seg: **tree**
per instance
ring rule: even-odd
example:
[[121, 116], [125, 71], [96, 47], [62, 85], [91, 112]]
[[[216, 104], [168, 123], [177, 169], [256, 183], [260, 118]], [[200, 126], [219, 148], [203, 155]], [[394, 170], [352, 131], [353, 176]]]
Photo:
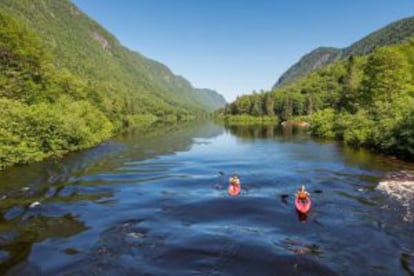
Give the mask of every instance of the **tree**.
[[286, 95], [283, 100], [283, 104], [282, 119], [284, 120], [288, 120], [293, 114], [293, 104], [291, 99], [289, 95]]
[[411, 77], [410, 74], [410, 67], [408, 62], [403, 53], [397, 47], [386, 47], [384, 48], [379, 48], [369, 57], [364, 73], [365, 76], [363, 80], [362, 99], [365, 104], [369, 105], [374, 99], [386, 101], [390, 101], [395, 96], [397, 96], [403, 92]]
[[348, 59], [346, 66], [346, 73], [340, 80], [343, 85], [343, 89], [340, 97], [338, 103], [338, 109], [342, 111], [347, 111], [351, 113], [355, 113], [358, 109], [358, 96], [357, 91], [358, 87], [357, 71], [355, 62], [355, 58], [351, 55]]
[[306, 98], [305, 104], [306, 106], [306, 115], [310, 115], [312, 114], [314, 110], [313, 103], [312, 95], [308, 95]]
[[274, 108], [274, 100], [273, 96], [271, 92], [267, 92], [264, 97], [265, 107], [265, 111], [266, 115], [270, 116], [274, 116], [275, 115]]
[[256, 116], [263, 116], [264, 114], [262, 99], [262, 98], [261, 94], [254, 94], [253, 97], [253, 102], [251, 106], [250, 113], [251, 115]]

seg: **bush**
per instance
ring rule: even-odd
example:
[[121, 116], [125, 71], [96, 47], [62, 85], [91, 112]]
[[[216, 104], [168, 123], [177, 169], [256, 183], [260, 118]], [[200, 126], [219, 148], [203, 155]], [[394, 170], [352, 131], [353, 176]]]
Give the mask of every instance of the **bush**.
[[365, 145], [369, 144], [370, 139], [372, 135], [372, 129], [375, 124], [371, 119], [369, 119], [365, 112], [361, 111], [353, 115], [349, 116], [348, 127], [344, 131], [343, 135], [343, 139], [345, 143], [356, 147]]
[[331, 108], [326, 108], [328, 109], [320, 110], [312, 114], [310, 118], [310, 128], [311, 134], [320, 137], [330, 138], [334, 138], [335, 136], [334, 128], [335, 116], [335, 110]]
[[58, 100], [56, 104], [42, 103], [30, 106], [10, 99], [0, 98], [0, 115], [2, 119], [0, 122], [0, 168], [15, 164], [24, 164], [33, 161], [37, 161], [53, 155], [60, 155], [70, 150], [78, 150], [93, 146], [104, 140], [109, 138], [112, 134], [113, 126], [103, 113], [86, 101], [73, 101], [69, 98], [63, 98]]
[[393, 135], [396, 139], [397, 143], [391, 148], [391, 152], [392, 152], [398, 156], [402, 157], [409, 160], [414, 160], [414, 110], [412, 110], [406, 114], [400, 122], [396, 126], [393, 130]]

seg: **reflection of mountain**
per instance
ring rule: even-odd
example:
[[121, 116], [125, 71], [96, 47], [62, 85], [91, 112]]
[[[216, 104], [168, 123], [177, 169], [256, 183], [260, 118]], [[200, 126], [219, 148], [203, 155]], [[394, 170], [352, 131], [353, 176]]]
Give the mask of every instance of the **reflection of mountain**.
[[[94, 204], [112, 200], [115, 195], [116, 189], [109, 180], [100, 181], [94, 180], [102, 176], [123, 175], [128, 176], [128, 172], [116, 171], [127, 162], [141, 161], [163, 155], [172, 154], [179, 151], [188, 151], [194, 142], [194, 138], [211, 138], [221, 134], [224, 129], [210, 122], [190, 122], [177, 124], [158, 124], [134, 129], [115, 138], [111, 141], [89, 150], [70, 154], [66, 157], [55, 161], [51, 160], [24, 167], [11, 168], [0, 175], [0, 210], [2, 214], [0, 218], [0, 274], [20, 263], [16, 268], [19, 273], [29, 270], [36, 270], [36, 268], [24, 263], [33, 249], [33, 244], [53, 237], [69, 237], [83, 231], [87, 228], [81, 220], [67, 213], [78, 213], [79, 204], [85, 202]], [[34, 208], [27, 207], [32, 203], [37, 201], [41, 204]], [[90, 177], [91, 181], [82, 179]]]
[[85, 201], [96, 200], [111, 196], [111, 191], [96, 188], [91, 192], [81, 186], [92, 184], [79, 181], [82, 177], [101, 174], [115, 171], [126, 162], [146, 160], [161, 155], [171, 154], [178, 151], [188, 151], [194, 142], [192, 138], [210, 138], [223, 133], [223, 128], [216, 125], [211, 122], [189, 122], [168, 125], [164, 123], [152, 125], [134, 129], [92, 149], [70, 154], [65, 158], [41, 162], [24, 167], [17, 167], [6, 170], [0, 177], [0, 211], [7, 214], [8, 210], [18, 206], [27, 206], [36, 201], [48, 203]]
[[[112, 196], [110, 191], [95, 188], [91, 193], [80, 186], [82, 177], [107, 173], [114, 171], [126, 162], [146, 160], [161, 155], [171, 154], [178, 151], [188, 151], [194, 142], [192, 138], [210, 138], [223, 133], [223, 128], [216, 125], [211, 122], [188, 122], [168, 125], [164, 123], [152, 125], [134, 129], [119, 136], [108, 142], [91, 149], [76, 153], [71, 153], [65, 158], [41, 162], [25, 167], [19, 167], [11, 168], [0, 175], [0, 199], [0, 211], [6, 212], [16, 206], [27, 206], [33, 202], [40, 201], [51, 203], [62, 202], [74, 202], [84, 200], [96, 200], [100, 198]], [[87, 186], [92, 183], [83, 183]]]
[[[126, 156], [135, 160], [140, 160], [153, 157], [157, 155], [166, 154], [178, 151], [187, 151], [193, 143], [193, 138], [211, 138], [221, 134], [223, 132], [223, 128], [216, 125], [210, 121], [199, 121], [168, 125], [164, 123], [160, 123], [141, 128], [137, 128], [118, 137], [116, 141], [128, 147], [128, 152]], [[144, 147], [146, 150], [142, 150]]]
[[132, 160], [142, 160], [164, 154], [168, 154], [177, 151], [187, 151], [193, 143], [193, 138], [210, 138], [222, 134], [224, 129], [209, 121], [187, 122], [174, 124], [158, 123], [133, 129], [118, 136], [113, 139], [94, 148], [75, 153], [70, 153], [64, 158], [56, 160], [50, 160], [33, 164], [29, 166], [9, 168], [0, 175], [0, 193], [2, 192], [8, 196], [20, 196], [24, 193], [20, 189], [30, 186], [37, 186], [36, 189], [43, 190], [38, 185], [46, 185], [46, 189], [51, 184], [61, 183], [62, 186], [72, 177], [96, 172], [109, 171], [118, 167], [121, 162]]

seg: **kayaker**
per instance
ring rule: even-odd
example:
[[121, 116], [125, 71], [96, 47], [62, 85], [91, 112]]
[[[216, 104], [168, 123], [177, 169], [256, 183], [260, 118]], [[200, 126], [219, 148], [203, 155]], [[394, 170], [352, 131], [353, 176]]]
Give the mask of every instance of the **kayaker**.
[[240, 185], [240, 181], [238, 177], [235, 175], [229, 178], [229, 180], [230, 184], [234, 186], [236, 185]]
[[228, 192], [231, 196], [235, 196], [240, 194], [241, 188], [240, 181], [238, 177], [239, 176], [234, 175], [233, 176], [229, 178], [229, 181]]
[[309, 194], [305, 189], [304, 185], [302, 185], [300, 189], [297, 191], [297, 195], [298, 199], [302, 201], [306, 201], [309, 196]]

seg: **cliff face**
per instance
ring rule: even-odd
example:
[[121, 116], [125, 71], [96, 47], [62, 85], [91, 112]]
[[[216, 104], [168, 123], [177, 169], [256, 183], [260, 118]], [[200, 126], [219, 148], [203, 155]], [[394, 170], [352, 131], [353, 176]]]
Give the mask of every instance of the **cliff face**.
[[284, 84], [289, 83], [303, 76], [312, 71], [322, 67], [331, 63], [335, 61], [340, 58], [341, 54], [341, 50], [336, 48], [321, 47], [316, 49], [302, 57], [299, 61], [287, 70], [279, 79], [273, 88], [275, 88]]

